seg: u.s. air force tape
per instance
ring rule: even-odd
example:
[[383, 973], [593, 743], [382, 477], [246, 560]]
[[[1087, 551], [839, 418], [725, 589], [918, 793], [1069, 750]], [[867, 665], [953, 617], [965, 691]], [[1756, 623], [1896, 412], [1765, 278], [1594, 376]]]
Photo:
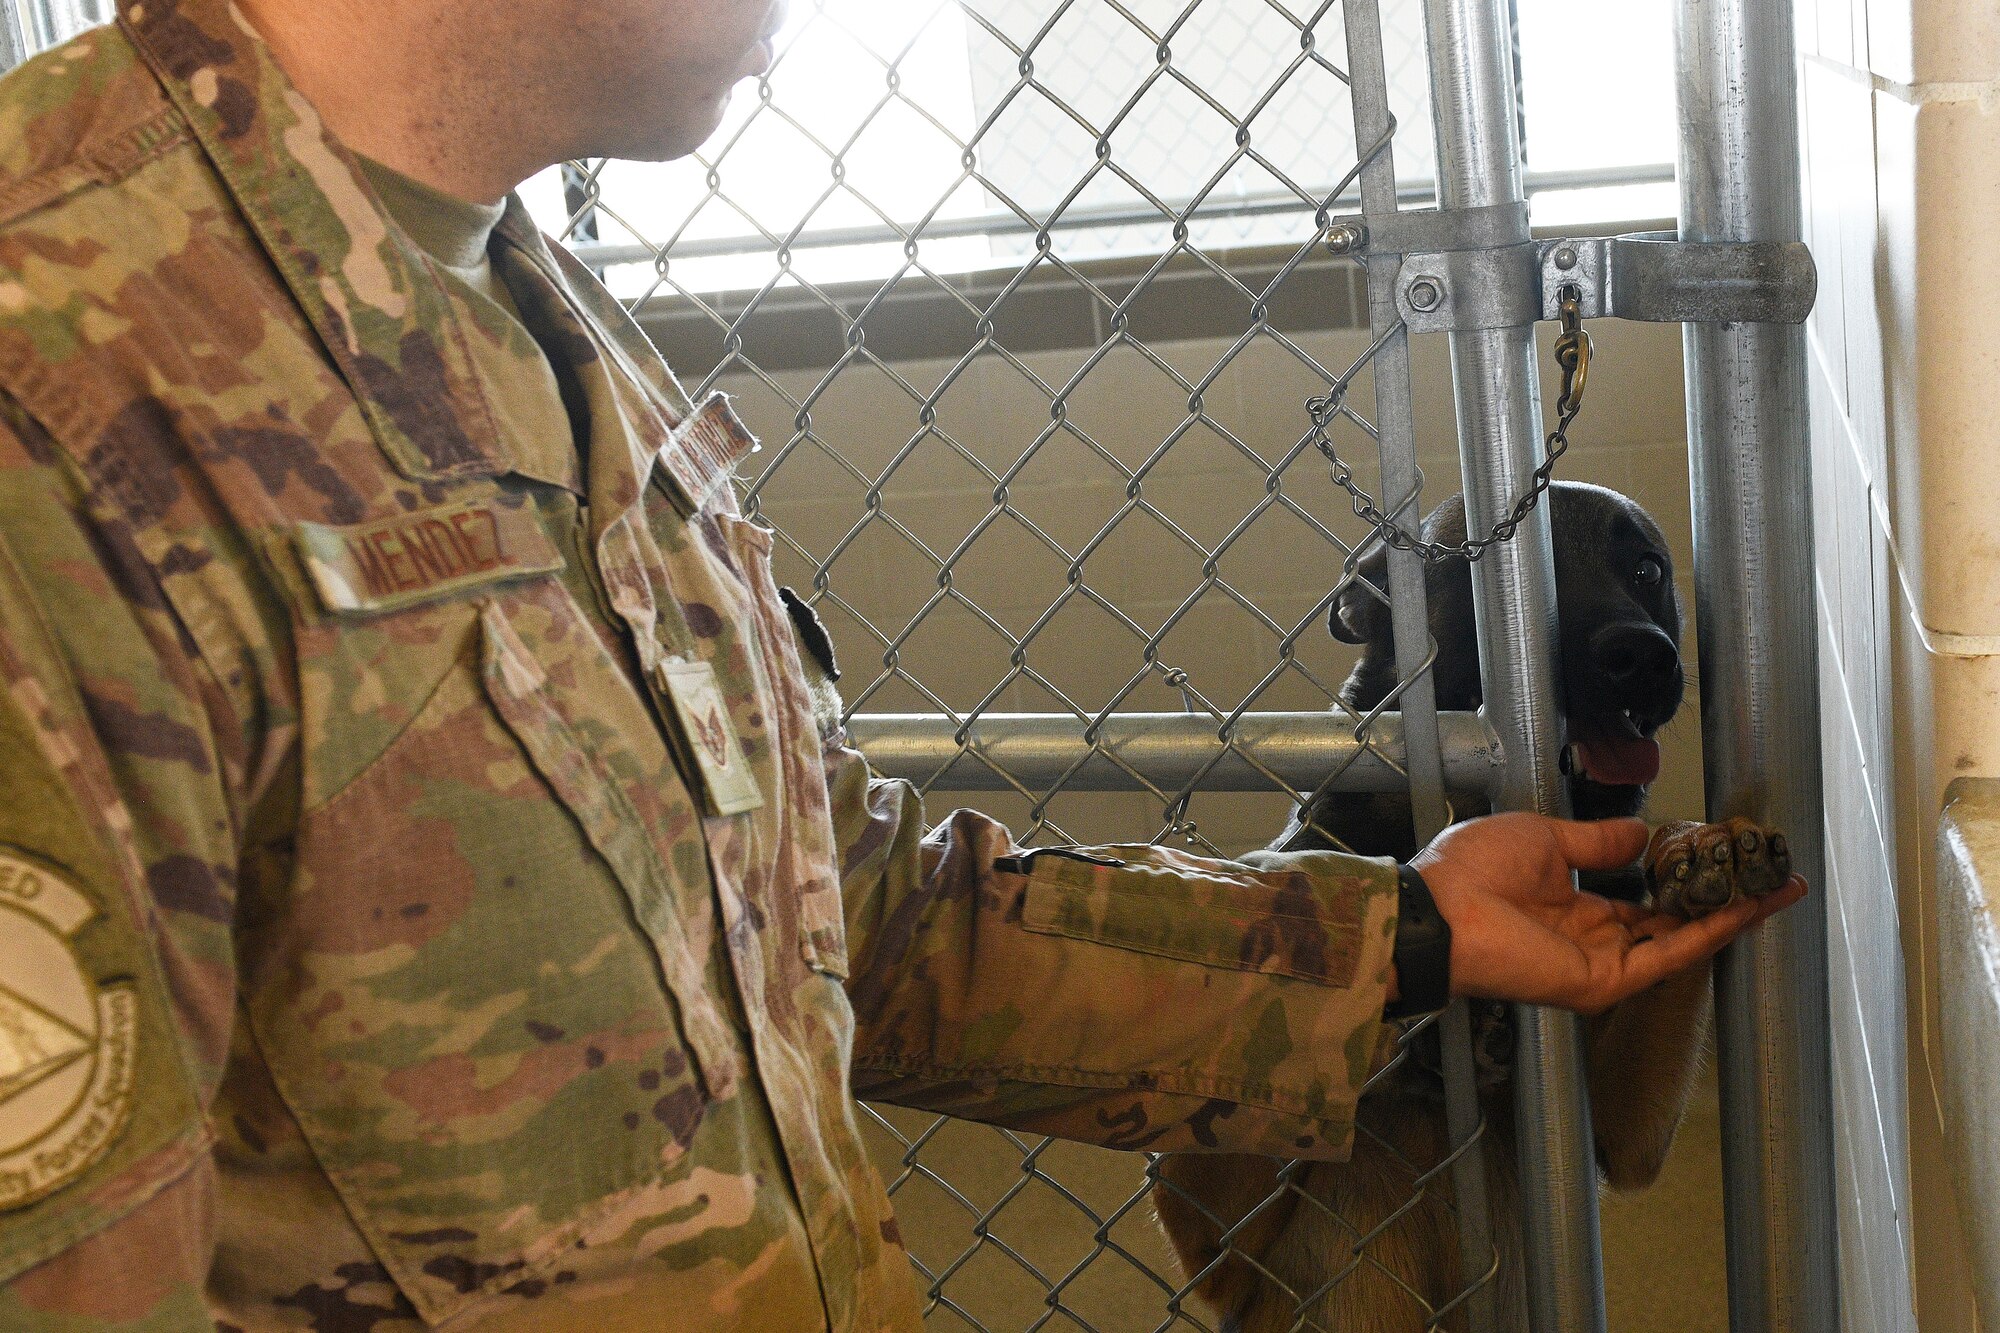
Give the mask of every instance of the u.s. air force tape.
[[0, 1211], [32, 1203], [79, 1176], [107, 1150], [124, 1128], [131, 1109], [138, 1025], [138, 993], [130, 981], [107, 982], [91, 975], [71, 940], [98, 912], [82, 891], [42, 864], [0, 846]]

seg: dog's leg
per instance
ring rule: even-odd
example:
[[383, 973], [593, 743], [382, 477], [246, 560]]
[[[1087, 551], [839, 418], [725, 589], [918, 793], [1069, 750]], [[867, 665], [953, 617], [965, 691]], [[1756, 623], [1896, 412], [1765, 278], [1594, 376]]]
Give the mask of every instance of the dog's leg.
[[[1710, 967], [1687, 970], [1630, 999], [1589, 1024], [1588, 1041], [1592, 1113], [1599, 1163], [1613, 1189], [1628, 1190], [1649, 1186], [1662, 1170], [1696, 1078], [1711, 1026]], [[1647, 880], [1659, 910], [1692, 919], [1719, 909], [1740, 896], [1762, 897], [1784, 885], [1792, 869], [1783, 834], [1740, 818], [1716, 824], [1670, 823], [1655, 831], [1644, 859]]]
[[[1366, 1109], [1369, 1130], [1358, 1133], [1350, 1161], [1313, 1164], [1299, 1171], [1282, 1209], [1268, 1208], [1232, 1238], [1232, 1255], [1218, 1264], [1197, 1291], [1222, 1314], [1219, 1327], [1229, 1333], [1285, 1333], [1302, 1328], [1337, 1333], [1424, 1333], [1431, 1312], [1452, 1299], [1459, 1287], [1458, 1241], [1448, 1174], [1432, 1182], [1421, 1199], [1407, 1209], [1419, 1177], [1446, 1154], [1442, 1127], [1433, 1105], [1395, 1101]], [[1217, 1220], [1231, 1226], [1249, 1214], [1279, 1182], [1274, 1164], [1265, 1159], [1215, 1155], [1179, 1155], [1161, 1162], [1168, 1183], [1154, 1192], [1160, 1215], [1188, 1272], [1199, 1272], [1219, 1256]], [[1488, 1189], [1503, 1266], [1496, 1297], [1503, 1331], [1526, 1330], [1519, 1288], [1519, 1236], [1511, 1224], [1517, 1207], [1509, 1137], [1500, 1123], [1487, 1143]], [[1454, 1316], [1439, 1326], [1448, 1333], [1463, 1329]]]
[[1316, 1164], [1302, 1182], [1310, 1198], [1301, 1203], [1291, 1225], [1265, 1258], [1268, 1266], [1284, 1279], [1288, 1292], [1266, 1284], [1265, 1299], [1251, 1310], [1256, 1322], [1245, 1320], [1245, 1333], [1301, 1327], [1369, 1333], [1422, 1333], [1430, 1309], [1441, 1303], [1439, 1291], [1456, 1283], [1456, 1251], [1449, 1213], [1437, 1188], [1383, 1230], [1380, 1224], [1406, 1203], [1414, 1186], [1413, 1175], [1380, 1146], [1362, 1136], [1348, 1164]]
[[[1152, 1200], [1159, 1220], [1197, 1294], [1227, 1316], [1248, 1307], [1263, 1277], [1241, 1255], [1261, 1256], [1269, 1250], [1290, 1220], [1300, 1198], [1294, 1190], [1278, 1194], [1283, 1163], [1269, 1157], [1233, 1154], [1177, 1153], [1160, 1158]], [[1224, 1253], [1223, 1235], [1229, 1234], [1228, 1255]]]
[[1649, 1187], [1661, 1172], [1686, 1109], [1708, 1040], [1711, 1017], [1710, 968], [1703, 966], [1680, 972], [1587, 1024], [1588, 1067], [1591, 1113], [1598, 1160], [1608, 1185], [1620, 1191]]

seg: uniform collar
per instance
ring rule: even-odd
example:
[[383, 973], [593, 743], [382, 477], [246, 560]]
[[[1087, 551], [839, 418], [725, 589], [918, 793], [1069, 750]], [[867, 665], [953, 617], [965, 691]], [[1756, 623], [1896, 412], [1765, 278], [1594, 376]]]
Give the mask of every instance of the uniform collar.
[[414, 480], [492, 476], [510, 465], [451, 300], [416, 248], [385, 217], [353, 159], [225, 0], [121, 0], [120, 22], [184, 118], [360, 404], [378, 443], [401, 473]]
[[[757, 444], [724, 395], [714, 394], [695, 406], [625, 307], [588, 273], [575, 256], [546, 244], [517, 197], [511, 199], [495, 234], [539, 274], [581, 330], [590, 331], [592, 346], [586, 364], [572, 364], [597, 393], [591, 443], [593, 476], [615, 449], [620, 471], [627, 471], [634, 488], [618, 497], [621, 505], [636, 502], [638, 488], [655, 476], [684, 515], [708, 503]], [[600, 505], [599, 518], [609, 517]]]
[[[227, 0], [121, 0], [120, 23], [184, 118], [354, 394], [381, 448], [401, 473], [414, 480], [494, 476], [511, 468], [454, 300], [418, 248], [386, 216], [352, 154], [335, 139]], [[607, 405], [615, 404], [624, 437], [617, 463], [631, 478], [617, 488], [617, 512], [633, 504], [656, 464], [684, 513], [705, 503], [755, 445], [725, 400], [715, 397], [694, 408], [629, 313], [570, 256], [552, 253], [517, 198], [511, 198], [494, 234], [529, 260], [578, 318], [578, 331], [602, 357], [591, 362]], [[606, 422], [593, 422], [593, 456]]]

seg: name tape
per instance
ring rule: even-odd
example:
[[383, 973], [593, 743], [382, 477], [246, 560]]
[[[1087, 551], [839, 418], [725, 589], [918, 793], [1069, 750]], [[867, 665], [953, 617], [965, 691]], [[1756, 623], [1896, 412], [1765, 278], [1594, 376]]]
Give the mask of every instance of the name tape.
[[485, 502], [470, 502], [421, 511], [371, 523], [343, 527], [309, 523], [298, 524], [295, 537], [300, 557], [324, 605], [332, 612], [385, 611], [397, 609], [486, 583], [561, 569], [562, 558], [526, 509], [508, 509]]

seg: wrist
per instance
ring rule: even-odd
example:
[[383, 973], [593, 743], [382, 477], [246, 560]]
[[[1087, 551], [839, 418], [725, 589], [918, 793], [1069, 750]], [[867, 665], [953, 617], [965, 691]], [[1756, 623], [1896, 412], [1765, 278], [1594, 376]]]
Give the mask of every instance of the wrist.
[[1399, 866], [1398, 916], [1384, 1016], [1393, 1020], [1441, 1010], [1450, 1000], [1451, 927], [1439, 911], [1424, 876], [1415, 865]]

